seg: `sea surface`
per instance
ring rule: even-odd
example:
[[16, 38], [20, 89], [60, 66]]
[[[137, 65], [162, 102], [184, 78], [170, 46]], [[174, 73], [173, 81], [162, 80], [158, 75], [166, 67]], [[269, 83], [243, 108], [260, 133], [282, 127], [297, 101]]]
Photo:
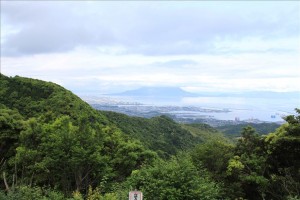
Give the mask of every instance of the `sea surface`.
[[184, 111], [176, 111], [177, 113], [182, 114], [186, 114], [190, 115], [201, 116], [206, 115], [217, 119], [224, 120], [256, 120], [271, 122], [276, 122], [285, 121], [281, 118], [288, 115], [296, 114], [295, 108], [300, 108], [300, 99], [272, 98], [254, 98], [232, 97], [193, 97], [171, 98], [149, 97], [115, 96], [111, 98], [113, 98], [121, 101], [142, 103], [142, 104], [154, 106], [191, 106], [218, 111], [222, 112], [207, 112], [191, 111], [187, 113]]

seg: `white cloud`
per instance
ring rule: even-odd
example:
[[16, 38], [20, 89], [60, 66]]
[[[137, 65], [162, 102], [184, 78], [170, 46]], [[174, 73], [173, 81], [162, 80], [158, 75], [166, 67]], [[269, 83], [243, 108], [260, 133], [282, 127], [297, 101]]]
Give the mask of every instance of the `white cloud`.
[[58, 80], [62, 85], [67, 86], [74, 90], [86, 87], [90, 89], [94, 87], [98, 90], [97, 85], [120, 85], [119, 90], [134, 88], [146, 85], [162, 85], [199, 88], [207, 90], [283, 90], [293, 91], [294, 90], [300, 90], [297, 81], [300, 76], [299, 67], [299, 60], [296, 56], [288, 54], [249, 54], [227, 55], [201, 55], [175, 56], [152, 56], [152, 57], [140, 55], [110, 55], [87, 51], [75, 51], [64, 54], [46, 54], [27, 57], [21, 57], [17, 59], [13, 57], [3, 58], [3, 73], [9, 75], [20, 74], [26, 76], [48, 80]]
[[257, 37], [259, 36], [253, 37], [245, 37], [241, 39], [237, 40], [227, 39], [217, 39], [214, 43], [215, 48], [217, 52], [224, 53], [232, 52], [236, 53], [253, 52], [261, 53], [270, 52], [274, 52], [291, 53], [300, 52], [300, 43], [299, 36], [295, 37], [277, 38], [267, 38]]
[[193, 2], [147, 2], [117, 2], [97, 1], [85, 2], [81, 1], [49, 2], [1, 1], [1, 72], [7, 75], [19, 75], [57, 82], [73, 90], [93, 89], [101, 92], [114, 91], [135, 88], [145, 85], [172, 85], [184, 87], [193, 90], [261, 90], [300, 91], [297, 81], [300, 77], [299, 67], [300, 41], [300, 21], [297, 17], [300, 11], [300, 5], [296, 2]]
[[205, 2], [80, 2], [38, 2], [25, 1], [21, 2], [2, 2], [3, 25], [10, 25], [19, 30], [16, 34], [8, 34], [3, 43], [3, 53], [10, 55], [36, 54], [40, 53], [70, 51], [79, 46], [96, 47], [118, 46], [122, 47], [122, 52], [135, 53], [149, 55], [188, 54], [207, 53], [215, 51], [214, 44], [216, 38], [229, 41], [242, 40], [246, 37], [256, 37], [271, 38], [283, 35], [293, 36], [299, 36], [299, 28], [299, 22], [296, 17], [299, 10], [296, 3], [274, 3], [224, 2], [213, 3]]

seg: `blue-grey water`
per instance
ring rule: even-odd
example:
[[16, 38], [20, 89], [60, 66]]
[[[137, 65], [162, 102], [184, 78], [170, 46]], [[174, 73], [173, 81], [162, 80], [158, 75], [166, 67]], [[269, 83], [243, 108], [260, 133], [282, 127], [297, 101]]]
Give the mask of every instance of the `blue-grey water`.
[[269, 98], [255, 98], [233, 97], [189, 97], [177, 98], [139, 97], [131, 97], [124, 96], [120, 97], [113, 97], [122, 101], [133, 102], [137, 102], [148, 105], [159, 106], [192, 106], [217, 110], [230, 111], [228, 112], [213, 112], [209, 113], [205, 112], [188, 112], [187, 114], [196, 116], [203, 115], [207, 115], [214, 118], [222, 120], [230, 120], [241, 119], [239, 120], [257, 119], [263, 121], [274, 122], [283, 121], [282, 116], [290, 115], [291, 114], [295, 114], [295, 108], [300, 108], [300, 99], [291, 99], [279, 98], [275, 99]]

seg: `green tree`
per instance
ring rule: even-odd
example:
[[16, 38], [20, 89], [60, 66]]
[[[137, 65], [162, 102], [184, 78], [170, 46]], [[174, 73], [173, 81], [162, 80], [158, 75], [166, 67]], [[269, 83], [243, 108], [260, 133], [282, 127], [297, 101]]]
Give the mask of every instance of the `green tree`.
[[144, 195], [145, 200], [155, 199], [164, 200], [196, 199], [216, 199], [219, 197], [220, 193], [219, 194], [220, 189], [218, 185], [210, 178], [207, 172], [203, 169], [199, 171], [192, 163], [188, 157], [184, 156], [174, 157], [167, 161], [157, 161], [154, 166], [150, 167], [143, 168], [140, 170], [134, 171], [126, 182], [127, 188], [137, 189], [142, 191]]
[[229, 162], [227, 169], [227, 173], [229, 176], [229, 180], [239, 183], [237, 186], [240, 186], [244, 192], [246, 198], [253, 199], [262, 199], [265, 197], [266, 189], [268, 186], [269, 182], [266, 176], [268, 164], [267, 163], [267, 155], [265, 149], [264, 141], [256, 132], [254, 128], [250, 127], [245, 127], [241, 134], [242, 136], [239, 140], [235, 148], [234, 156]]
[[269, 173], [271, 185], [268, 189], [268, 193], [272, 196], [277, 198], [281, 198], [285, 196], [295, 197], [296, 196], [300, 197], [300, 109], [296, 109], [297, 115], [291, 115], [286, 117], [285, 119], [287, 123], [283, 125], [274, 132], [265, 137], [266, 144], [268, 153]]
[[15, 110], [8, 109], [6, 106], [0, 104], [0, 155], [1, 161], [0, 159], [0, 164], [15, 154], [15, 149], [17, 146], [19, 136], [20, 132], [24, 129], [23, 124], [23, 117]]
[[0, 191], [0, 199], [3, 200], [36, 200], [40, 199], [45, 200], [62, 200], [66, 199], [62, 193], [58, 191], [52, 190], [48, 188], [34, 187], [24, 186], [21, 186], [17, 187], [13, 190], [6, 193]]
[[296, 108], [297, 115], [290, 115], [285, 118], [287, 123], [279, 127], [276, 131], [265, 136], [258, 136], [253, 128], [248, 127], [243, 130], [242, 135], [235, 148], [235, 154], [230, 160], [227, 168], [228, 178], [232, 180], [236, 185], [241, 187], [245, 194], [245, 197], [249, 199], [292, 199], [300, 196], [300, 135], [300, 110]]
[[193, 163], [200, 168], [205, 167], [212, 175], [216, 180], [220, 179], [224, 179], [226, 175], [226, 171], [229, 159], [233, 156], [233, 145], [224, 142], [218, 141], [213, 140], [199, 145], [195, 148], [193, 150], [191, 153]]
[[11, 158], [10, 162], [11, 166], [16, 165], [18, 170], [17, 176], [23, 184], [31, 185], [36, 184], [40, 186], [49, 185], [62, 191], [66, 194], [70, 195], [72, 191], [77, 190], [83, 192], [87, 192], [90, 185], [94, 188], [99, 186], [102, 192], [108, 191], [113, 182], [120, 182], [130, 175], [132, 171], [150, 163], [157, 157], [155, 153], [144, 148], [140, 143], [135, 140], [128, 141], [117, 128], [109, 127], [104, 128], [96, 122], [92, 125], [88, 124], [89, 119], [83, 116], [79, 119], [78, 126], [74, 124], [69, 116], [63, 116], [50, 123], [43, 123], [34, 118], [25, 122], [25, 129], [21, 132], [19, 144], [15, 157]]
[[36, 120], [32, 119], [28, 121], [28, 128], [24, 131], [21, 134], [20, 140], [21, 144], [17, 149], [16, 159], [12, 160], [22, 167], [23, 180], [31, 176], [30, 183], [33, 182], [39, 184], [43, 184], [47, 183], [54, 187], [54, 186], [59, 188], [66, 192], [72, 191], [75, 188], [79, 190], [87, 189], [89, 185], [98, 184], [91, 181], [99, 179], [105, 174], [107, 167], [107, 158], [102, 154], [103, 142], [103, 136], [100, 129], [96, 131], [87, 126], [81, 128], [73, 125], [69, 117], [66, 116], [58, 118], [51, 124], [39, 124]]

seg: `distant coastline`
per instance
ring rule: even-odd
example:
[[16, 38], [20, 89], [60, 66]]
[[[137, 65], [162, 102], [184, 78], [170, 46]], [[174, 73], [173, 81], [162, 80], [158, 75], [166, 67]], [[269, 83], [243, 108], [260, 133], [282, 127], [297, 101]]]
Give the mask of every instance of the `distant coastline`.
[[132, 116], [144, 117], [148, 118], [160, 115], [166, 115], [178, 122], [187, 123], [194, 123], [196, 122], [209, 124], [213, 126], [220, 126], [230, 124], [255, 123], [274, 123], [281, 124], [284, 122], [283, 117], [293, 113], [297, 100], [294, 100], [294, 107], [292, 106], [293, 104], [287, 104], [285, 99], [276, 99], [269, 103], [269, 101], [264, 98], [247, 98], [233, 97], [229, 98], [219, 97], [185, 97], [177, 99], [167, 98], [153, 98], [139, 97], [117, 96], [83, 96], [82, 98], [96, 109], [101, 110], [118, 112]]

